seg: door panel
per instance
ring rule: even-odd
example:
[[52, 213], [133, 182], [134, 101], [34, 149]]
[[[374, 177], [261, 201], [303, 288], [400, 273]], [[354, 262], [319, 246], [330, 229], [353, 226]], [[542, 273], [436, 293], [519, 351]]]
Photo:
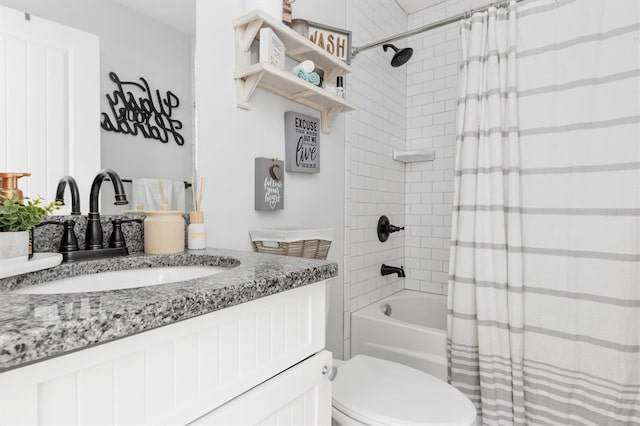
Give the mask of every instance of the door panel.
[[54, 201], [57, 181], [66, 174], [72, 175], [79, 184], [83, 210], [87, 211], [89, 190], [93, 178], [100, 168], [99, 41], [97, 36], [69, 27], [32, 16], [28, 20], [23, 12], [0, 6], [0, 171], [31, 172], [32, 176], [21, 180], [20, 186], [27, 196], [34, 198], [42, 196], [48, 201]]

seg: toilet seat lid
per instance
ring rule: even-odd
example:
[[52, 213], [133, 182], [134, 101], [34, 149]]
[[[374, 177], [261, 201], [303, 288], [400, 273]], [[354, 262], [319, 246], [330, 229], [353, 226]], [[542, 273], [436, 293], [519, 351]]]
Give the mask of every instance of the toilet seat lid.
[[424, 372], [393, 362], [361, 355], [357, 355], [340, 367], [333, 385], [333, 407], [351, 417], [366, 424], [377, 425], [423, 425], [427, 424], [442, 425], [462, 425], [467, 426], [473, 424], [476, 416], [476, 411], [471, 401], [455, 388], [440, 380]]

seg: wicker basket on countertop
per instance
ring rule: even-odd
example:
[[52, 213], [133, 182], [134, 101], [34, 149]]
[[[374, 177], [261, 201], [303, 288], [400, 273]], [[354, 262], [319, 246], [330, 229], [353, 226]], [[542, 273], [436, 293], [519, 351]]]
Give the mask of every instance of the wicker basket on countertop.
[[250, 233], [256, 251], [260, 253], [264, 253], [314, 259], [326, 260], [333, 237], [333, 229], [271, 229], [267, 230], [252, 230]]

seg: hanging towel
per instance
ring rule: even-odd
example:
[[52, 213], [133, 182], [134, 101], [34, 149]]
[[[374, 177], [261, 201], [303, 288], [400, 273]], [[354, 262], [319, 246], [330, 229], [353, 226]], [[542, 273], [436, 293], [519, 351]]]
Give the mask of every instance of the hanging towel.
[[131, 206], [136, 210], [138, 205], [142, 205], [144, 210], [160, 210], [161, 199], [158, 181], [162, 182], [163, 188], [166, 195], [169, 210], [174, 210], [185, 211], [185, 185], [183, 181], [173, 181], [164, 179], [150, 178], [133, 178], [132, 183]]

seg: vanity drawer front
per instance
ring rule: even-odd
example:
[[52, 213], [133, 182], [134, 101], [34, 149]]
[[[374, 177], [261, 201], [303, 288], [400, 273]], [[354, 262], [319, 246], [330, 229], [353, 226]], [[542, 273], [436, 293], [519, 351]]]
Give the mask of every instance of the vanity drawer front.
[[325, 282], [318, 282], [139, 334], [0, 374], [0, 424], [186, 424], [323, 349], [325, 341]]
[[331, 421], [331, 382], [323, 371], [323, 367], [332, 367], [332, 354], [327, 351], [323, 351], [285, 371], [227, 403], [190, 424], [190, 426], [229, 425], [303, 425], [307, 426], [318, 425], [329, 425]]

